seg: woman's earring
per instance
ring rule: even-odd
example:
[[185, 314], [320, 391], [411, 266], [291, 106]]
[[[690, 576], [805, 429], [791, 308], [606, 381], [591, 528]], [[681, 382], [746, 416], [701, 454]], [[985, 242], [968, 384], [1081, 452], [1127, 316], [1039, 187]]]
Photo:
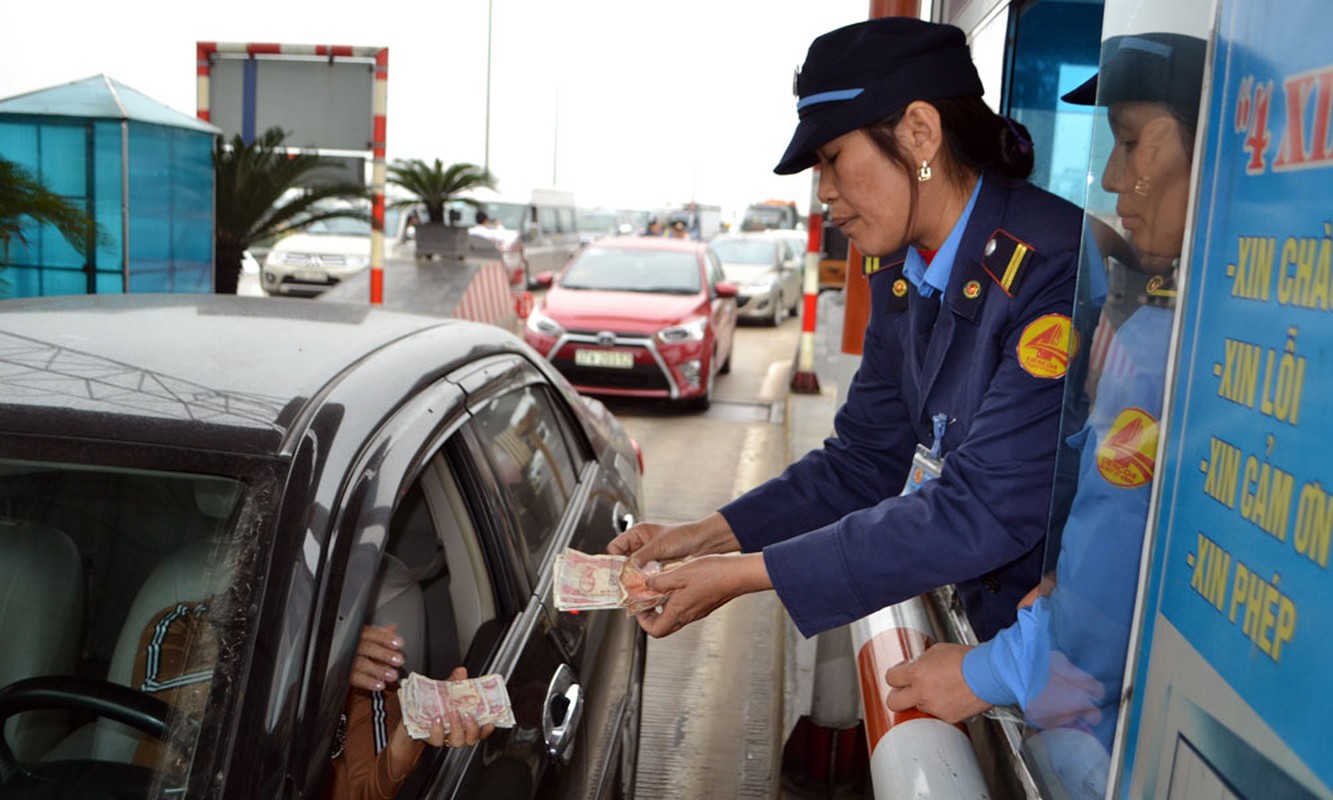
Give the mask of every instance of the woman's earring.
[[919, 182], [926, 182], [932, 179], [932, 171], [928, 161], [923, 160], [918, 171], [917, 177]]
[[1149, 177], [1140, 174], [1136, 179], [1133, 189], [1134, 193], [1139, 196], [1145, 196], [1148, 194], [1149, 186]]

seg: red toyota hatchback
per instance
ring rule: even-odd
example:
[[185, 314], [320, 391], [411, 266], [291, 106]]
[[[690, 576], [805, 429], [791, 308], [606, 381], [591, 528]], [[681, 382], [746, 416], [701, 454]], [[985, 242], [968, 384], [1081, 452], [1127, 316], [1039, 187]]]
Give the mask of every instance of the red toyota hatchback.
[[716, 374], [729, 372], [736, 321], [736, 285], [725, 282], [720, 264], [706, 244], [697, 241], [646, 237], [621, 237], [598, 240], [582, 249], [556, 277], [544, 272], [536, 277], [538, 286], [550, 288], [542, 301], [528, 318], [523, 338], [549, 360], [581, 393], [668, 399], [702, 409], [711, 403]]

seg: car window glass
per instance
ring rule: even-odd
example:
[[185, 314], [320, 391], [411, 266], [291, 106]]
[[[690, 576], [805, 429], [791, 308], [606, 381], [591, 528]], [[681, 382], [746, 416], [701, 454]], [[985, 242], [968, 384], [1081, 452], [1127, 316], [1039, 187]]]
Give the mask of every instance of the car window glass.
[[656, 250], [634, 248], [588, 247], [571, 264], [559, 283], [564, 289], [578, 289], [692, 294], [700, 291], [700, 272], [696, 254], [690, 251]]
[[209, 476], [0, 460], [0, 582], [9, 594], [0, 608], [0, 689], [30, 679], [53, 681], [56, 689], [76, 694], [92, 691], [96, 684], [73, 685], [71, 678], [120, 684], [164, 702], [177, 750], [168, 752], [155, 738], [124, 725], [80, 711], [48, 710], [20, 714], [3, 727], [5, 738], [21, 763], [54, 760], [90, 763], [134, 764], [154, 772], [154, 786], [181, 787], [189, 776], [194, 739], [206, 714], [215, 707], [208, 700], [232, 615], [227, 600], [239, 549], [232, 527], [245, 498], [240, 482]]
[[574, 232], [576, 228], [574, 208], [560, 207], [558, 210], [558, 228], [560, 232]]
[[549, 398], [537, 386], [526, 386], [496, 398], [474, 411], [477, 432], [488, 447], [499, 481], [504, 501], [514, 519], [528, 558], [529, 570], [533, 578], [550, 544], [574, 489], [577, 478], [574, 460], [562, 432], [559, 420]]
[[554, 234], [558, 229], [558, 225], [556, 209], [551, 207], [542, 206], [537, 209], [538, 226], [542, 234]]
[[715, 286], [718, 282], [723, 282], [726, 278], [720, 262], [715, 252], [710, 249], [707, 253], [707, 259], [710, 284]]
[[442, 458], [432, 463], [404, 494], [393, 517], [370, 620], [373, 625], [396, 624], [404, 641], [405, 669], [441, 678], [463, 662], [478, 628], [495, 617], [494, 595], [480, 550], [476, 532], [446, 463]]
[[774, 263], [776, 248], [780, 246], [768, 240], [745, 239], [718, 239], [713, 241], [711, 245], [717, 256], [724, 262], [770, 266]]

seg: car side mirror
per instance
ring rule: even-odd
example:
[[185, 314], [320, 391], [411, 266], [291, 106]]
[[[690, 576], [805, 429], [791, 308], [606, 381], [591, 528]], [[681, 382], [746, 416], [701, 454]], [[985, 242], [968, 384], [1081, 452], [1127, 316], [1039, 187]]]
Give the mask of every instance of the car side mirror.
[[713, 286], [718, 297], [723, 298], [735, 298], [739, 293], [739, 288], [737, 285], [727, 281], [719, 281]]
[[533, 279], [536, 288], [549, 289], [554, 281], [554, 273], [550, 271], [543, 271], [536, 274]]

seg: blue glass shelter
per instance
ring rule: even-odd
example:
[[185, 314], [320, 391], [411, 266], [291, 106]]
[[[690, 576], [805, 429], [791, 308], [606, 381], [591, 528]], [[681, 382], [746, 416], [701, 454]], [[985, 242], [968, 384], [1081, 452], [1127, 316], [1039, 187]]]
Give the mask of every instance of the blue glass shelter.
[[215, 176], [211, 158], [218, 128], [168, 107], [103, 75], [0, 100], [0, 156], [21, 166], [51, 190], [86, 210], [99, 226], [104, 239], [84, 257], [52, 226], [29, 222], [21, 242], [12, 243], [6, 264], [0, 262], [0, 297], [141, 292], [211, 292], [213, 288]]

